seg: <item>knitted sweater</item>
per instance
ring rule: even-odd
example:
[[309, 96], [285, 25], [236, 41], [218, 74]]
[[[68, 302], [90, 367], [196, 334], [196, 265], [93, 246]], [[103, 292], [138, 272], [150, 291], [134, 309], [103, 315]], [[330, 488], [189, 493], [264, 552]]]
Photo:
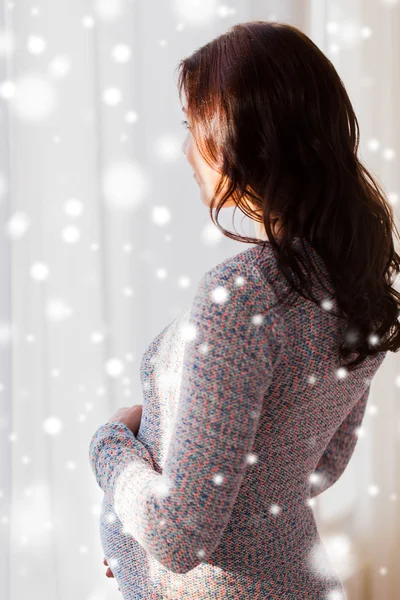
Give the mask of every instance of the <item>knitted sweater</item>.
[[[311, 499], [334, 484], [347, 466], [357, 441], [357, 429], [363, 420], [372, 378], [383, 361], [386, 351], [368, 359], [352, 374], [339, 366], [338, 352], [343, 322], [330, 313], [338, 309], [334, 301], [318, 305], [297, 295], [295, 305], [270, 308], [289, 287], [280, 271], [270, 243], [262, 253], [256, 244], [212, 268], [200, 280], [189, 308], [165, 327], [143, 353], [140, 369], [143, 397], [142, 421], [136, 437], [121, 420], [101, 425], [94, 434], [89, 447], [90, 464], [104, 495], [100, 519], [100, 538], [104, 553], [124, 599], [237, 600], [312, 600], [345, 598], [344, 588], [321, 541], [314, 518]], [[298, 237], [293, 242], [300, 253], [307, 252], [313, 258], [330, 291], [334, 292], [322, 259], [306, 240], [304, 250]], [[328, 295], [315, 280], [312, 288], [319, 301], [326, 300]]]

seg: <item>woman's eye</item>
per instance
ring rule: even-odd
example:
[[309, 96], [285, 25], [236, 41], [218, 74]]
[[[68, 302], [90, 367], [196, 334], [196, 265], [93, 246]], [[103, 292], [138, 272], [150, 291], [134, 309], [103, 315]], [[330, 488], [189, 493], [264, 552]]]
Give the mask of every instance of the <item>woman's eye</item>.
[[188, 129], [190, 129], [190, 128], [187, 121], [186, 120], [182, 120], [184, 121], [181, 121], [181, 124]]

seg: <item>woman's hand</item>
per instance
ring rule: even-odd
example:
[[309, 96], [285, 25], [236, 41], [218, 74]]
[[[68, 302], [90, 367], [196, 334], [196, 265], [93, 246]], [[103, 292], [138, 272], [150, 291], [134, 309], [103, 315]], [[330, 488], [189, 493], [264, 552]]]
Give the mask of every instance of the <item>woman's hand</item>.
[[[106, 572], [106, 576], [110, 578], [114, 577], [114, 576], [110, 568], [109, 566]], [[108, 563], [105, 557], [104, 558], [103, 562], [107, 567], [108, 565]]]
[[[142, 405], [135, 405], [131, 407], [125, 407], [118, 409], [114, 415], [109, 419], [108, 423], [115, 421], [120, 421], [127, 425], [134, 435], [136, 436], [140, 427], [142, 412]], [[106, 577], [113, 578], [114, 576], [109, 566], [106, 572]], [[104, 565], [108, 566], [108, 563], [105, 557], [103, 561]]]
[[128, 427], [136, 437], [140, 426], [142, 414], [142, 405], [140, 404], [138, 405], [133, 405], [133, 407], [127, 407], [119, 408], [111, 419], [109, 419], [108, 423], [115, 421], [121, 421], [128, 426]]

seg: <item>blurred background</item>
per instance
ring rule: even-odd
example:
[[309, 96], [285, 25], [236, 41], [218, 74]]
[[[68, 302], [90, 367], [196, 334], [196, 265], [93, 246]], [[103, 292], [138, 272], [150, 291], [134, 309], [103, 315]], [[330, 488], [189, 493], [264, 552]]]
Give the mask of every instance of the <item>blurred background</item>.
[[[348, 91], [360, 124], [360, 153], [363, 163], [379, 178], [397, 212], [400, 177], [399, 173], [400, 5], [399, 0], [276, 0], [200, 0], [24, 0], [0, 2], [0, 258], [1, 272], [0, 371], [0, 600], [110, 600], [122, 597], [114, 580], [106, 577], [99, 535], [99, 512], [103, 495], [89, 467], [88, 448], [93, 432], [121, 407], [142, 403], [139, 366], [142, 353], [159, 331], [188, 306], [196, 284], [206, 270], [247, 247], [222, 235], [212, 223], [181, 147], [186, 135], [174, 74], [179, 60], [238, 22], [264, 20], [284, 21], [302, 29], [333, 62]], [[373, 383], [356, 450], [341, 480], [314, 501], [313, 508], [321, 536], [348, 594], [348, 600], [394, 600], [400, 597], [400, 533], [399, 510], [400, 474], [400, 379], [398, 358], [389, 352]], [[218, 219], [225, 228], [254, 236], [254, 223], [237, 210], [233, 223], [233, 208], [225, 208]]]

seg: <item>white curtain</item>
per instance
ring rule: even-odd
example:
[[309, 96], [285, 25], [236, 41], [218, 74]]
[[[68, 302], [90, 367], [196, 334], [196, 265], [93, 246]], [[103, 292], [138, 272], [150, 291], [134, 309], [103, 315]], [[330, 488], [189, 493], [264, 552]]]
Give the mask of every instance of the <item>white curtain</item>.
[[[120, 597], [115, 580], [106, 578], [99, 536], [99, 513], [102, 496], [88, 463], [88, 444], [96, 428], [110, 418], [119, 407], [142, 403], [139, 369], [141, 355], [154, 336], [187, 305], [193, 285], [208, 268], [246, 248], [222, 236], [211, 222], [181, 148], [185, 136], [174, 74], [178, 61], [235, 23], [251, 20], [280, 20], [298, 26], [313, 39], [336, 66], [353, 102], [361, 128], [360, 154], [369, 167], [383, 181], [394, 204], [398, 198], [398, 119], [400, 6], [397, 2], [360, 1], [233, 1], [225, 5], [209, 0], [199, 3], [186, 0], [44, 0], [2, 3], [0, 39], [0, 145], [1, 271], [0, 490], [0, 598], [6, 600], [106, 600]], [[352, 600], [394, 600], [399, 594], [399, 458], [400, 417], [396, 356], [389, 354], [373, 383], [363, 434], [344, 476], [315, 502], [314, 509], [321, 533]], [[237, 232], [254, 235], [253, 226], [237, 212], [235, 225]], [[232, 229], [232, 208], [220, 212], [221, 225]]]

